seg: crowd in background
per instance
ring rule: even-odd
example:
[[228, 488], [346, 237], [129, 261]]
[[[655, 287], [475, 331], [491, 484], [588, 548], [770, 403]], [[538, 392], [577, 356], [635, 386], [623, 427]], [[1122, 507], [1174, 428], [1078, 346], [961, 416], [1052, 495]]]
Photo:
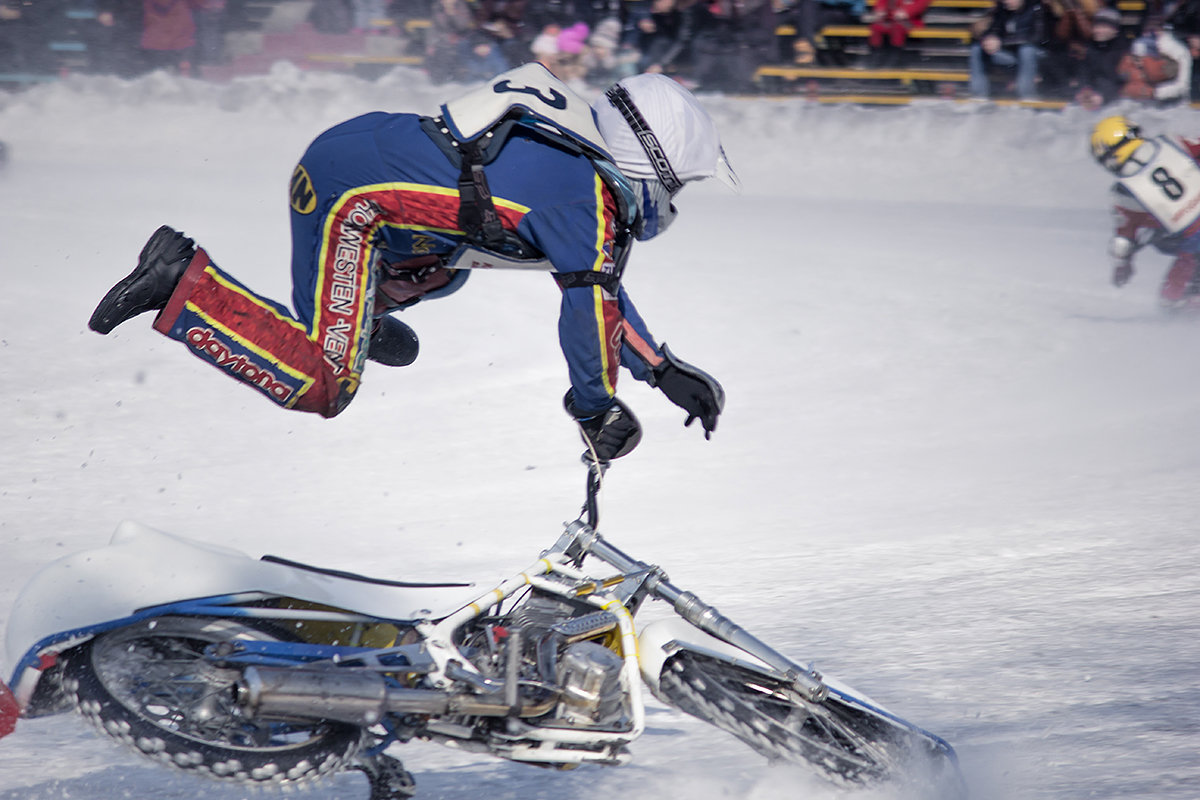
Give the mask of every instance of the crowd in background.
[[237, 0], [0, 0], [0, 74], [23, 76], [53, 75], [68, 69], [129, 77], [159, 69], [173, 69], [207, 63], [219, 63], [224, 57], [224, 39], [231, 8], [239, 5]]
[[[899, 67], [926, 66], [908, 35], [924, 26], [931, 0], [319, 0], [311, 6], [308, 23], [321, 32], [413, 37], [425, 67], [434, 82], [480, 80], [523, 62], [538, 60], [564, 79], [602, 85], [637, 72], [669, 72], [690, 88], [731, 92], [755, 92], [754, 71], [763, 64]], [[1200, 53], [1200, 0], [1146, 0], [1145, 10], [1122, 14], [1111, 0], [997, 0], [991, 11], [973, 22], [972, 39], [965, 52], [972, 96], [1014, 95], [1027, 99], [1065, 99], [1096, 107], [1124, 96], [1159, 104], [1200, 99], [1200, 87], [1193, 87], [1192, 59]], [[158, 69], [186, 69], [226, 61], [225, 34], [247, 25], [246, 0], [0, 0], [0, 74], [54, 73], [64, 57], [53, 45], [66, 39], [87, 51], [81, 69], [127, 77]], [[839, 24], [869, 25], [866, 54], [854, 54], [821, 36], [823, 27]]]
[[1014, 93], [1021, 99], [1071, 99], [1093, 109], [1121, 98], [1164, 104], [1200, 99], [1200, 87], [1193, 87], [1193, 60], [1200, 51], [1200, 3], [1196, 0], [1148, 1], [1143, 11], [1132, 16], [1132, 22], [1114, 4], [1108, 5], [1101, 0], [998, 0], [991, 14], [978, 24], [969, 52], [970, 92], [975, 97], [989, 97], [996, 74], [1011, 71]]
[[601, 85], [637, 72], [667, 72], [677, 75], [688, 87], [737, 92], [752, 91], [754, 71], [760, 64], [775, 60], [775, 11], [765, 0], [577, 0], [433, 0], [432, 21], [426, 64], [434, 80], [471, 80], [494, 74], [497, 67], [536, 59], [565, 80], [582, 80]]

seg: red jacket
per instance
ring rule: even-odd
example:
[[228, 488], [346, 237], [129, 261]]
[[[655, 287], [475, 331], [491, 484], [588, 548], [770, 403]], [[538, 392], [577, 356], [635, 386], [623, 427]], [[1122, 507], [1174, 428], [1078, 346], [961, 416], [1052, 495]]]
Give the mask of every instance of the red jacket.
[[143, 0], [143, 31], [141, 39], [141, 47], [148, 50], [167, 51], [183, 50], [195, 46], [195, 28], [192, 10], [203, 5], [203, 0]]
[[933, 0], [872, 0], [872, 9], [878, 17], [874, 22], [901, 22], [895, 18], [895, 11], [903, 10], [908, 16], [907, 22], [914, 28], [923, 26], [922, 16]]

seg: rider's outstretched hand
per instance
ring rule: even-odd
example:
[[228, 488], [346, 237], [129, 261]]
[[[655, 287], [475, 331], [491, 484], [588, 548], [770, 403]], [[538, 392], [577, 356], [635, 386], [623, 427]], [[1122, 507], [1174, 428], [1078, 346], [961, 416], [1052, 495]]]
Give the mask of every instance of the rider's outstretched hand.
[[604, 463], [627, 454], [640, 442], [642, 432], [638, 420], [627, 407], [615, 397], [611, 406], [607, 410], [597, 413], [582, 412], [574, 406], [573, 390], [569, 390], [564, 397], [564, 407], [578, 422], [585, 442], [594, 453], [597, 460]]
[[718, 418], [723, 409], [725, 397], [724, 390], [716, 379], [702, 370], [675, 357], [665, 344], [660, 347], [664, 361], [653, 369], [654, 383], [670, 400], [688, 413], [684, 426], [690, 426], [697, 418], [702, 422], [706, 439], [710, 438], [717, 425]]

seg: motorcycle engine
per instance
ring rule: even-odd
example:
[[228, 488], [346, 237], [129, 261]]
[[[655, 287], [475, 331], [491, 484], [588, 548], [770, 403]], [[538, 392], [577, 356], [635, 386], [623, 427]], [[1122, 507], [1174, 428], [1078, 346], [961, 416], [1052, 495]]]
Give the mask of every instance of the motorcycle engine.
[[531, 597], [514, 616], [512, 623], [523, 631], [534, 651], [531, 655], [540, 677], [558, 688], [561, 697], [548, 724], [575, 727], [610, 729], [623, 726], [627, 722], [626, 693], [621, 681], [623, 659], [612, 650], [598, 643], [596, 639], [615, 626], [615, 619], [610, 614], [556, 598]]
[[623, 717], [624, 695], [620, 680], [623, 659], [611, 650], [593, 642], [584, 641], [567, 646], [559, 660], [558, 669], [561, 698], [555, 715], [568, 725], [605, 726], [618, 722]]

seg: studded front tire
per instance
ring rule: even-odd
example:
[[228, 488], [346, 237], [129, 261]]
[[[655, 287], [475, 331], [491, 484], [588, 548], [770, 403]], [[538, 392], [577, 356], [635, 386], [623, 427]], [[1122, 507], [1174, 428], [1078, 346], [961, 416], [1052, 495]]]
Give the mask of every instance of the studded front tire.
[[159, 763], [220, 779], [264, 786], [281, 786], [307, 783], [351, 766], [362, 740], [362, 730], [347, 724], [305, 721], [265, 721], [245, 717], [234, 702], [234, 685], [241, 671], [205, 656], [208, 646], [234, 640], [270, 640], [276, 637], [230, 620], [163, 617], [102, 634], [68, 655], [64, 686], [73, 694], [77, 709], [102, 732]]
[[965, 799], [966, 790], [954, 756], [937, 741], [875, 715], [834, 692], [824, 702], [812, 703], [798, 696], [785, 683], [758, 672], [684, 650], [667, 661], [659, 679], [659, 696], [679, 709], [734, 735], [768, 759], [813, 767], [836, 784], [855, 787], [886, 783], [919, 786], [920, 796], [934, 800]]

